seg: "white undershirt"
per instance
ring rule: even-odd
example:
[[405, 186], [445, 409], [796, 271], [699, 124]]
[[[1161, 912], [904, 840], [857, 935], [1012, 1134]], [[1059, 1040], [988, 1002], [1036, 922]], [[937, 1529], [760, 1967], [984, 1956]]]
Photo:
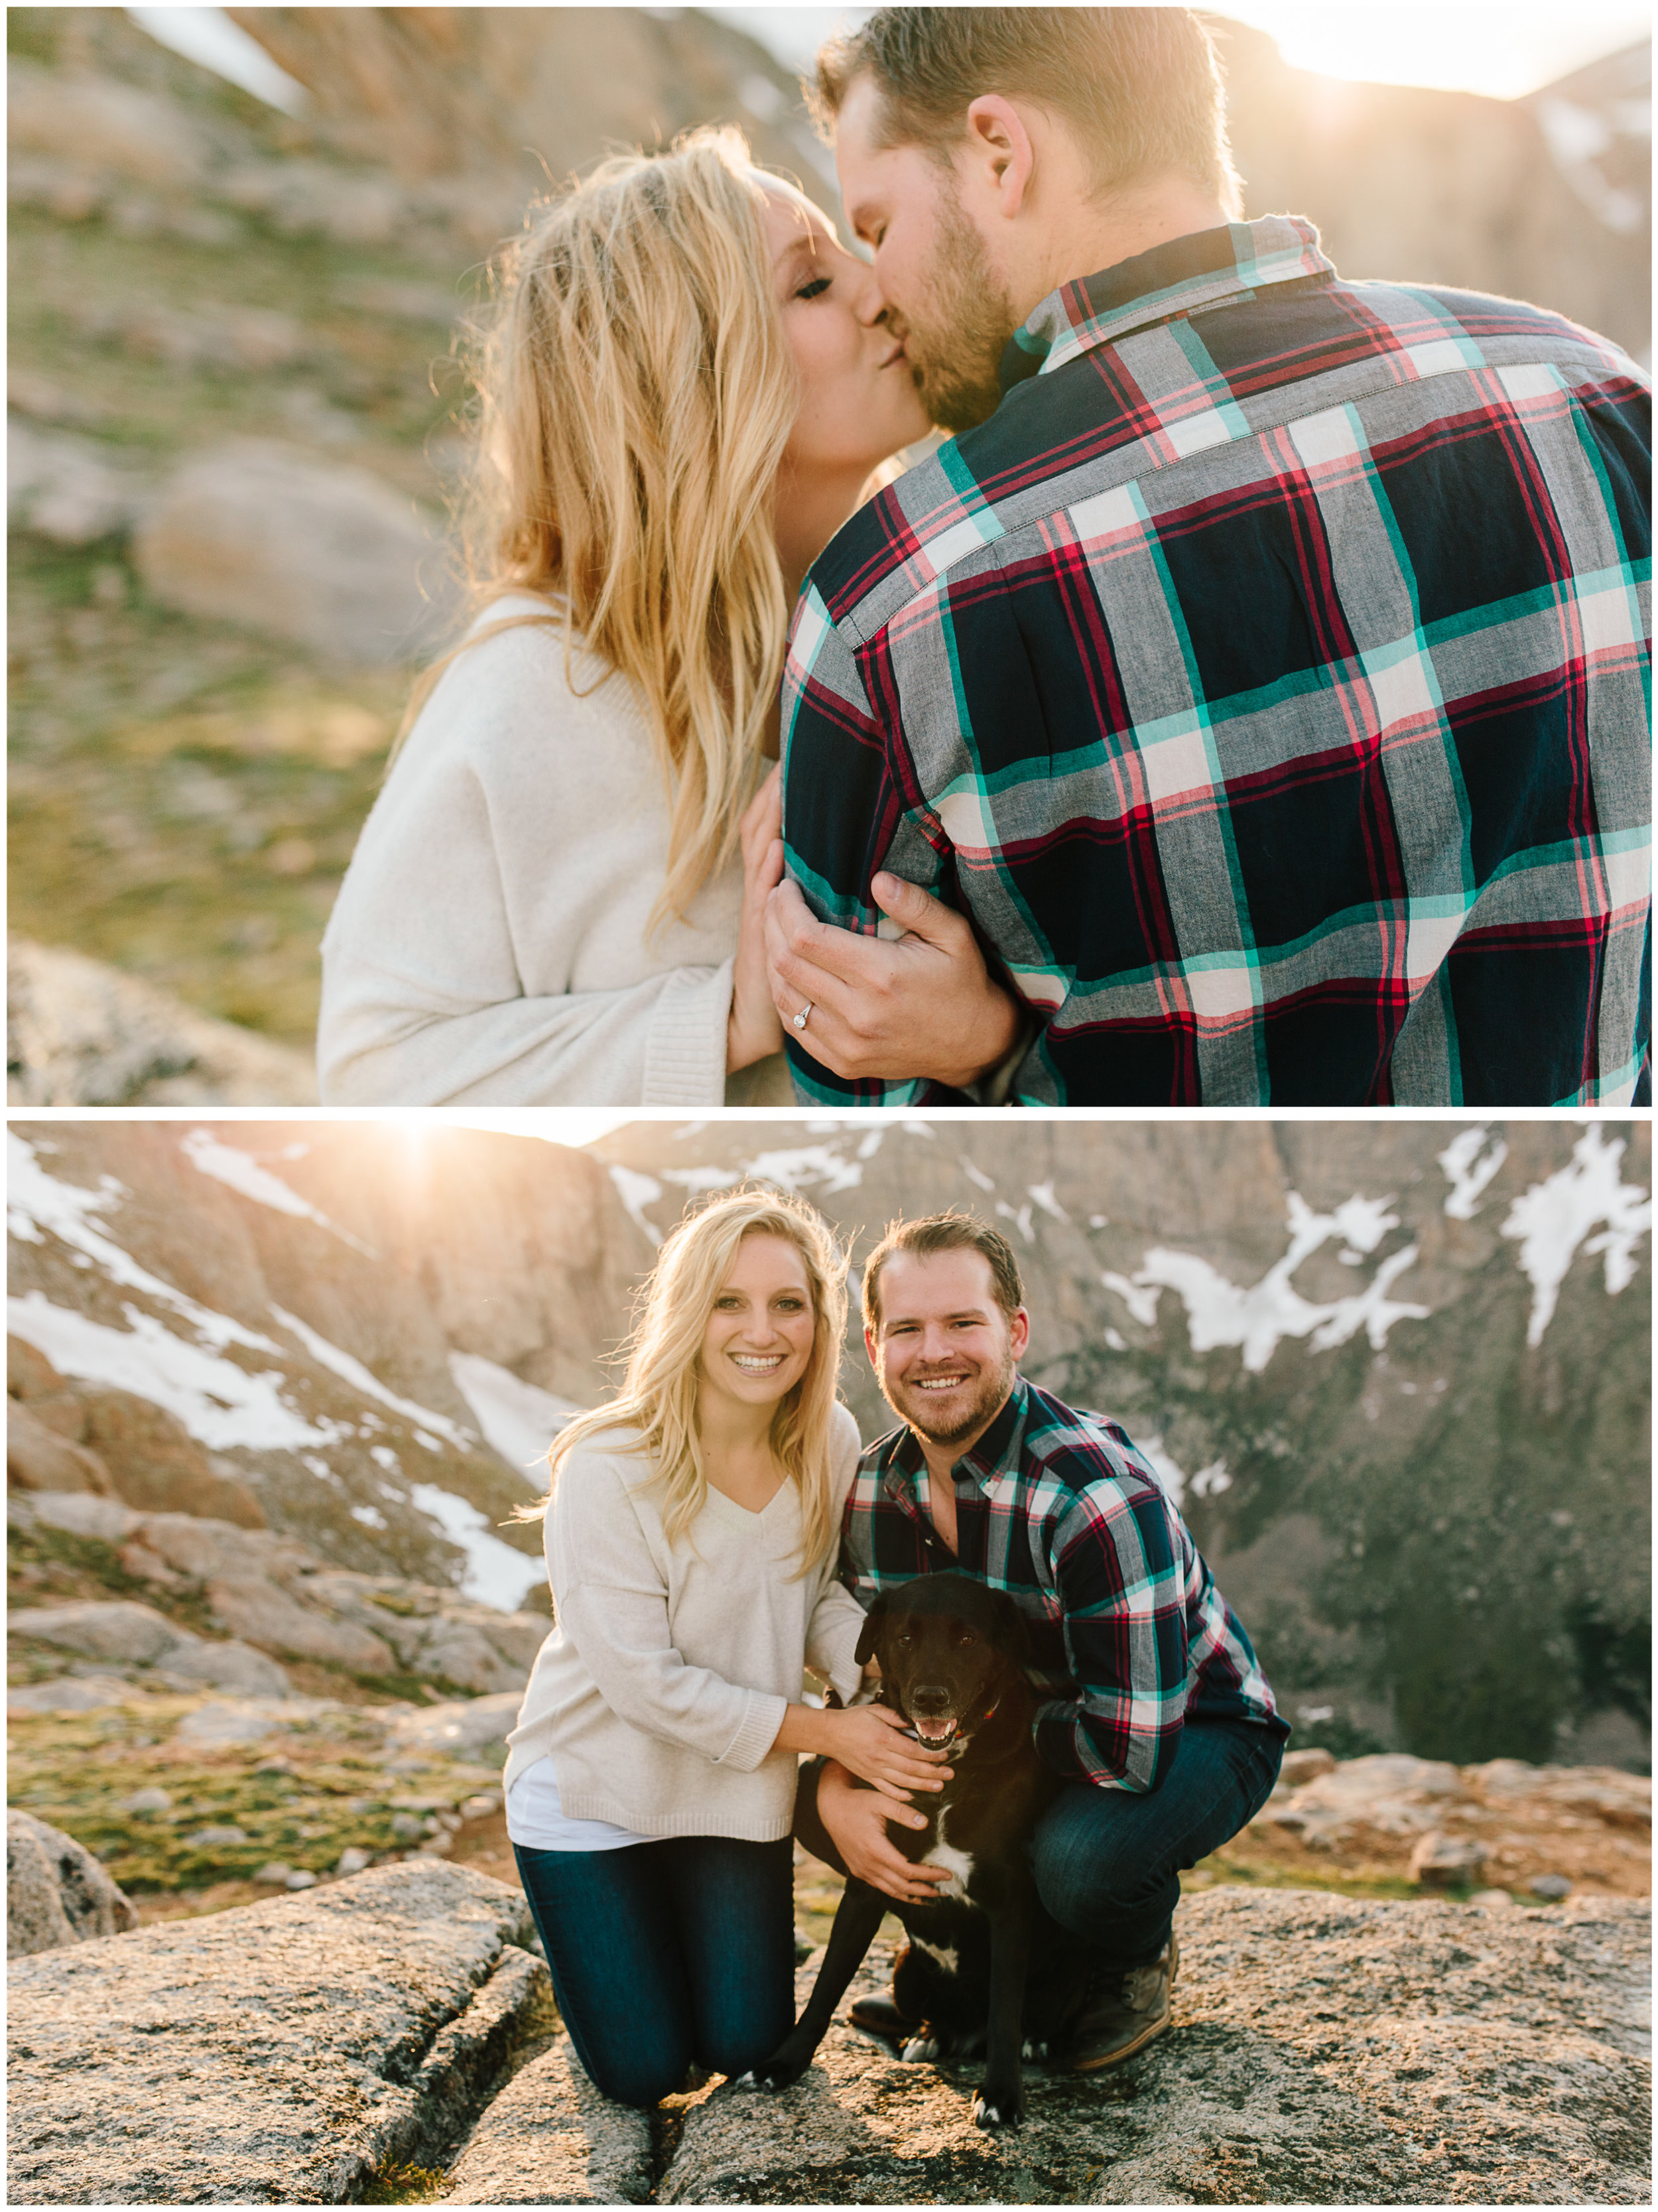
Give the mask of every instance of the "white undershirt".
[[554, 1761], [544, 1755], [525, 1769], [513, 1782], [505, 1801], [509, 1840], [529, 1849], [558, 1851], [589, 1851], [617, 1849], [650, 1839], [605, 1820], [574, 1819], [563, 1814]]

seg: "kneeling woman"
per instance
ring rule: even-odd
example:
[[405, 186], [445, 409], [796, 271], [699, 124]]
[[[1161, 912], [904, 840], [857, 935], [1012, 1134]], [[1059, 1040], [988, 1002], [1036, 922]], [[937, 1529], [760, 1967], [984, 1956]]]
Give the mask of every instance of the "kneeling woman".
[[615, 2100], [645, 2106], [678, 2088], [689, 2064], [736, 2075], [768, 2057], [793, 2023], [791, 1821], [799, 1752], [823, 1752], [894, 1797], [938, 1786], [939, 1767], [883, 1708], [822, 1711], [800, 1702], [803, 1668], [811, 1667], [849, 1698], [860, 1677], [853, 1655], [863, 1613], [835, 1577], [841, 1514], [859, 1456], [856, 1425], [835, 1396], [846, 1308], [845, 1262], [823, 1221], [807, 1206], [766, 1191], [723, 1196], [686, 1220], [666, 1242], [648, 1285], [620, 1397], [564, 1430], [553, 1448], [544, 1540], [557, 1624], [538, 1656], [509, 1747], [507, 1825], [571, 2039], [595, 2084]]

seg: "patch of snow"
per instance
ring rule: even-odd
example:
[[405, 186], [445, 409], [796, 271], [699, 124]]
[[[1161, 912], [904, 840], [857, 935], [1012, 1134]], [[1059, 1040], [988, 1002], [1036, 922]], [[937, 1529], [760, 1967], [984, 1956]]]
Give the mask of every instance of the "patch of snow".
[[501, 1612], [516, 1612], [527, 1592], [542, 1582], [545, 1571], [543, 1562], [511, 1547], [492, 1533], [484, 1515], [466, 1500], [429, 1484], [411, 1484], [410, 1495], [417, 1510], [436, 1521], [448, 1537], [465, 1552], [468, 1564], [462, 1582], [463, 1594]]
[[1166, 1450], [1160, 1432], [1147, 1436], [1136, 1436], [1133, 1441], [1138, 1455], [1151, 1468], [1165, 1493], [1177, 1510], [1183, 1504], [1187, 1480], [1184, 1472]]
[[866, 1133], [858, 1146], [856, 1156], [860, 1162], [874, 1157], [880, 1148], [886, 1132], [879, 1127]]
[[509, 1465], [529, 1474], [537, 1490], [546, 1487], [542, 1475], [535, 1471], [556, 1435], [581, 1407], [521, 1379], [512, 1371], [481, 1356], [452, 1352], [449, 1359], [450, 1371], [488, 1443]]
[[1051, 1180], [1042, 1185], [1028, 1187], [1028, 1196], [1053, 1218], [1063, 1224], [1068, 1224], [1070, 1217], [1059, 1204], [1054, 1195], [1054, 1183]]
[[1103, 1331], [1103, 1340], [1108, 1348], [1118, 1352], [1126, 1352], [1128, 1348], [1127, 1342], [1114, 1328], [1108, 1327]]
[[9, 1328], [39, 1349], [63, 1373], [128, 1391], [173, 1412], [196, 1439], [210, 1449], [293, 1450], [340, 1442], [351, 1431], [329, 1421], [310, 1422], [287, 1404], [280, 1393], [286, 1376], [275, 1373], [249, 1374], [229, 1360], [173, 1334], [159, 1320], [129, 1305], [123, 1310], [131, 1328], [124, 1332], [50, 1303], [39, 1290], [8, 1301]]
[[1499, 1138], [1491, 1141], [1491, 1150], [1481, 1157], [1491, 1132], [1482, 1126], [1462, 1130], [1436, 1158], [1452, 1188], [1442, 1210], [1449, 1218], [1470, 1220], [1478, 1211], [1482, 1194], [1506, 1160], [1509, 1150], [1506, 1141]]
[[901, 1122], [900, 1127], [904, 1133], [932, 1140], [936, 1133], [928, 1121], [917, 1119], [908, 1119]]
[[[307, 1219], [370, 1260], [379, 1256], [372, 1248], [329, 1218], [245, 1152], [224, 1143], [207, 1127], [194, 1128], [181, 1140], [180, 1150], [197, 1170], [257, 1203], [294, 1218]], [[290, 1146], [281, 1157], [295, 1158], [295, 1148]]]
[[979, 1188], [987, 1193], [993, 1192], [996, 1187], [993, 1178], [982, 1171], [965, 1155], [958, 1155], [959, 1163], [969, 1180]]
[[350, 1517], [362, 1524], [378, 1530], [385, 1530], [389, 1526], [385, 1516], [377, 1508], [364, 1505], [349, 1508]]
[[1151, 1328], [1156, 1325], [1161, 1285], [1147, 1286], [1129, 1279], [1116, 1273], [1107, 1270], [1100, 1276], [1102, 1285], [1120, 1296], [1128, 1308], [1131, 1316], [1143, 1327]]
[[745, 1164], [744, 1172], [755, 1179], [768, 1182], [796, 1195], [804, 1188], [821, 1187], [826, 1196], [859, 1187], [864, 1177], [861, 1159], [847, 1160], [832, 1146], [825, 1145], [760, 1154]]
[[1012, 1222], [1028, 1243], [1035, 1241], [1032, 1206], [1028, 1203], [1016, 1210], [1006, 1202], [999, 1200], [995, 1210], [997, 1213]]
[[1231, 1486], [1232, 1479], [1224, 1460], [1218, 1460], [1199, 1470], [1192, 1479], [1193, 1494], [1200, 1498], [1220, 1494]]
[[1108, 1225], [1108, 1217], [1095, 1212], [1089, 1217], [1089, 1226], [1090, 1230], [1097, 1231]]
[[1370, 1252], [1399, 1221], [1387, 1212], [1388, 1200], [1350, 1200], [1327, 1215], [1315, 1212], [1296, 1192], [1288, 1193], [1290, 1249], [1256, 1285], [1245, 1288], [1235, 1285], [1200, 1255], [1158, 1249], [1147, 1252], [1133, 1281], [1139, 1285], [1173, 1288], [1186, 1304], [1192, 1346], [1198, 1351], [1237, 1345], [1248, 1371], [1260, 1372], [1284, 1339], [1309, 1339], [1312, 1350], [1328, 1349], [1346, 1342], [1364, 1328], [1373, 1349], [1383, 1349], [1389, 1329], [1400, 1320], [1430, 1318], [1426, 1307], [1394, 1302], [1387, 1296], [1394, 1279], [1417, 1261], [1420, 1248], [1411, 1244], [1382, 1262], [1368, 1285], [1354, 1296], [1319, 1305], [1307, 1301], [1292, 1287], [1292, 1274], [1311, 1254], [1334, 1238]]
[[610, 1176], [625, 1210], [654, 1246], [661, 1244], [661, 1234], [645, 1216], [644, 1208], [660, 1200], [664, 1188], [653, 1177], [624, 1166], [613, 1164], [609, 1167]]
[[313, 1359], [362, 1395], [376, 1401], [416, 1425], [416, 1440], [430, 1450], [441, 1450], [439, 1436], [462, 1451], [475, 1449], [479, 1439], [473, 1431], [391, 1391], [362, 1364], [322, 1336], [305, 1322], [272, 1303], [270, 1310], [284, 1328], [297, 1339]]
[[203, 1306], [143, 1267], [90, 1218], [108, 1212], [131, 1195], [115, 1178], [105, 1175], [95, 1190], [58, 1181], [39, 1166], [35, 1147], [14, 1132], [8, 1132], [7, 1195], [9, 1233], [29, 1242], [43, 1242], [46, 1231], [65, 1244], [79, 1263], [98, 1266], [114, 1285], [143, 1292], [173, 1309], [209, 1344], [223, 1346], [233, 1343], [280, 1357], [282, 1347], [228, 1316]]
[[[1651, 1204], [1644, 1188], [1622, 1183], [1619, 1167], [1625, 1144], [1608, 1139], [1597, 1125], [1590, 1125], [1575, 1148], [1570, 1164], [1514, 1200], [1499, 1234], [1520, 1241], [1519, 1264], [1534, 1287], [1527, 1333], [1528, 1346], [1538, 1346], [1556, 1310], [1559, 1291], [1580, 1244], [1588, 1255], [1603, 1255], [1606, 1290], [1615, 1296], [1629, 1285], [1636, 1272], [1635, 1245], [1651, 1226]], [[1588, 1236], [1597, 1222], [1606, 1225], [1599, 1236]]]
[[386, 1445], [375, 1445], [369, 1448], [368, 1455], [373, 1462], [389, 1473], [401, 1474], [401, 1463], [395, 1449]]

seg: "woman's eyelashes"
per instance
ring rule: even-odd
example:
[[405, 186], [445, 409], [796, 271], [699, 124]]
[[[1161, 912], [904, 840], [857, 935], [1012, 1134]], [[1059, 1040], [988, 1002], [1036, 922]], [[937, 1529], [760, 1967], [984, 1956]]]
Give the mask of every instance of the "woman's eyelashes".
[[826, 276], [821, 276], [809, 280], [798, 289], [794, 295], [797, 300], [809, 300], [817, 297], [830, 288], [832, 279]]

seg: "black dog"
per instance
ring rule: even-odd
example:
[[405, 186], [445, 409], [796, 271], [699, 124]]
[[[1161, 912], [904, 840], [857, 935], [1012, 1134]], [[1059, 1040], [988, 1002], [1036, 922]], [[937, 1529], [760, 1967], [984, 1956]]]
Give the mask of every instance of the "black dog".
[[938, 1795], [922, 1794], [915, 1802], [931, 1816], [925, 1830], [894, 1825], [888, 1832], [905, 1857], [947, 1868], [952, 1878], [926, 1903], [897, 1903], [859, 1878], [848, 1877], [813, 1993], [794, 2031], [746, 2083], [776, 2090], [805, 2073], [886, 1911], [896, 1911], [911, 1939], [895, 1979], [894, 1997], [903, 2014], [928, 2025], [905, 2052], [906, 2057], [966, 2057], [987, 2045], [986, 2078], [972, 2109], [975, 2124], [987, 2129], [1018, 2124], [1024, 2113], [1022, 2063], [1028, 2039], [1035, 2056], [1060, 2035], [1081, 2000], [1083, 1976], [1076, 1944], [1041, 1909], [1029, 1865], [1028, 1840], [1037, 1817], [1059, 1785], [1035, 1753], [1030, 1731], [1035, 1705], [1019, 1663], [1029, 1655], [1024, 1623], [1012, 1599], [959, 1574], [924, 1577], [874, 1601], [856, 1649], [859, 1663], [879, 1658], [879, 1700], [904, 1716], [921, 1744], [949, 1750], [953, 1778]]

